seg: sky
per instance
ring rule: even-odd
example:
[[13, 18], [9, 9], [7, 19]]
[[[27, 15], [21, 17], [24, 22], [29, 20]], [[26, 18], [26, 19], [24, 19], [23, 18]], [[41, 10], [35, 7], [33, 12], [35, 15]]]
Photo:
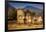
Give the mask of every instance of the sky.
[[31, 6], [35, 7], [39, 9], [43, 9], [43, 4], [36, 4], [24, 3], [15, 3], [9, 2], [8, 4], [15, 8], [24, 8], [26, 6]]

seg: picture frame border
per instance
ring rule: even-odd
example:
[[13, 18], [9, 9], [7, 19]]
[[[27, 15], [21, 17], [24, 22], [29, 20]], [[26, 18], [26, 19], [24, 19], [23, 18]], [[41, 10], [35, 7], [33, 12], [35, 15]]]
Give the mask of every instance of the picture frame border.
[[[5, 1], [5, 31], [21, 31], [32, 30], [41, 30], [45, 29], [45, 3], [43, 2], [34, 2], [22, 1]], [[43, 28], [39, 28], [33, 29], [24, 29], [12, 30], [8, 30], [8, 2], [12, 2], [15, 3], [13, 2], [20, 3], [27, 3], [38, 4], [43, 4]]]

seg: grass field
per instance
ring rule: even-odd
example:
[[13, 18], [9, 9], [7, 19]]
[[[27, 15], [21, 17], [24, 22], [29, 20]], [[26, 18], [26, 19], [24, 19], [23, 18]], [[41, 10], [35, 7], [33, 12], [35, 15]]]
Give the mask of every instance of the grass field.
[[43, 24], [38, 25], [34, 24], [29, 24], [31, 25], [25, 24], [16, 24], [14, 20], [14, 22], [12, 21], [13, 22], [8, 22], [8, 30], [12, 30], [23, 29], [32, 29], [39, 28], [43, 28]]

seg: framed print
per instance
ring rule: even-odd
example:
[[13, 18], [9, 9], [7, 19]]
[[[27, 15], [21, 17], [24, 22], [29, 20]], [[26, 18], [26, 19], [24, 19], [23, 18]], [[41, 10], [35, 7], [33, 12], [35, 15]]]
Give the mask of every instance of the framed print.
[[16, 31], [21, 30], [33, 30], [44, 29], [44, 24], [45, 26], [44, 21], [44, 2], [34, 2], [22, 1], [7, 1], [6, 4], [6, 8], [5, 6], [6, 10], [5, 14], [6, 16], [4, 17], [6, 17], [5, 21], [6, 19], [5, 23], [6, 21], [6, 25], [8, 28], [7, 29], [11, 31], [15, 31], [18, 30]]

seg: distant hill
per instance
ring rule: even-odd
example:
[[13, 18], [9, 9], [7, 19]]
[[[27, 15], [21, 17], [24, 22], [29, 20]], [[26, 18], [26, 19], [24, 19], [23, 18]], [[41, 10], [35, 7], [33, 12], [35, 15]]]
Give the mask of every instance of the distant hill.
[[[23, 8], [25, 9], [30, 9], [31, 11], [36, 13], [37, 14], [42, 16], [43, 14], [43, 9], [39, 9], [36, 7], [31, 6], [29, 5], [28, 7], [28, 5]], [[8, 3], [8, 8], [12, 10], [13, 9], [15, 9], [13, 6]]]
[[23, 9], [29, 9], [33, 12], [37, 13], [37, 14], [42, 16], [43, 14], [43, 10], [41, 9], [36, 8], [36, 7], [31, 6], [27, 6]]

